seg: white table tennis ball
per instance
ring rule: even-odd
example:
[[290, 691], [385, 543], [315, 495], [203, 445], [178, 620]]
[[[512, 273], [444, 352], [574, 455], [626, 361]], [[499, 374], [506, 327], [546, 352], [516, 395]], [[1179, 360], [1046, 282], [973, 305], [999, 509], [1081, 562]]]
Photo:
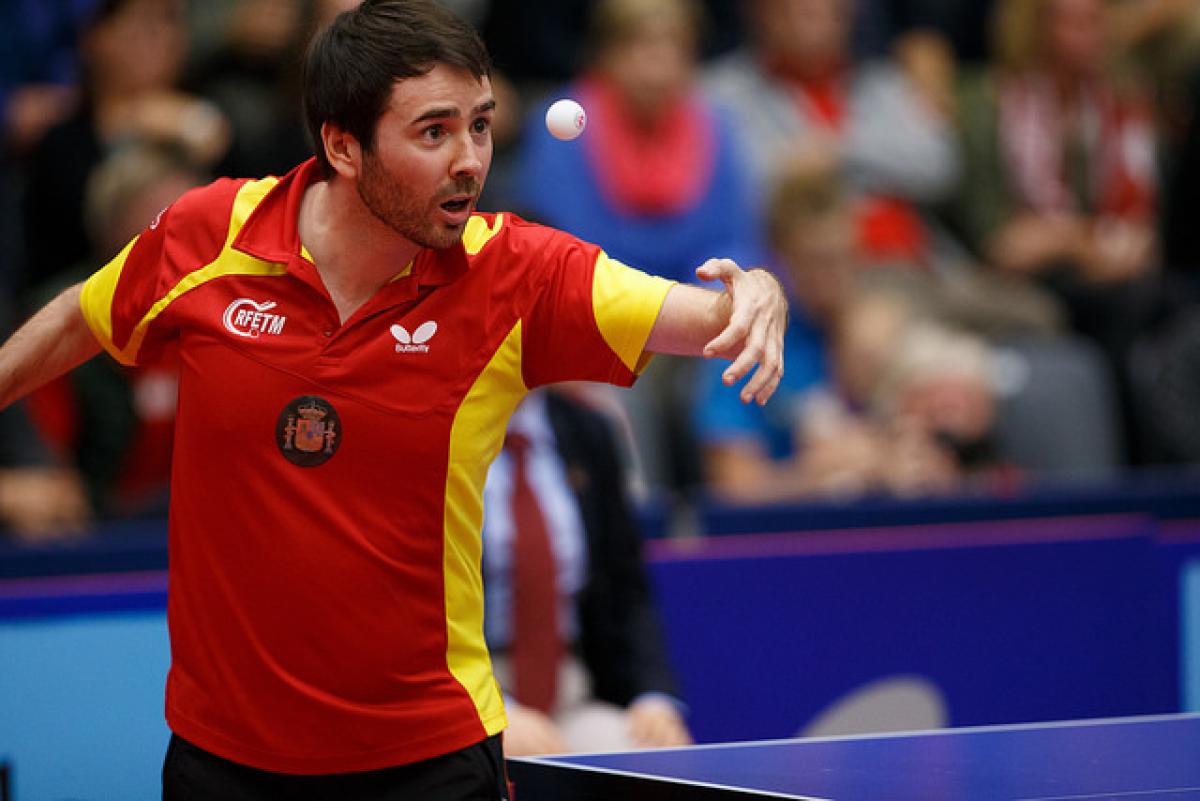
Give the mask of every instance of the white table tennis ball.
[[550, 105], [546, 113], [546, 125], [551, 134], [561, 140], [572, 140], [579, 136], [586, 126], [586, 113], [581, 105], [573, 100], [567, 99], [560, 99]]

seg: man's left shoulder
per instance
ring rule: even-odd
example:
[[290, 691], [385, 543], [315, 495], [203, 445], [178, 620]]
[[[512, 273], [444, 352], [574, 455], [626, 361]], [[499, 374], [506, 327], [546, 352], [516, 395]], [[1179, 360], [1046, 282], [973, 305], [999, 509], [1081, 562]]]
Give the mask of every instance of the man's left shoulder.
[[463, 233], [462, 242], [468, 254], [472, 256], [489, 252], [507, 256], [536, 255], [545, 255], [548, 248], [556, 247], [567, 234], [556, 229], [524, 219], [515, 213], [507, 212], [477, 212], [470, 218]]

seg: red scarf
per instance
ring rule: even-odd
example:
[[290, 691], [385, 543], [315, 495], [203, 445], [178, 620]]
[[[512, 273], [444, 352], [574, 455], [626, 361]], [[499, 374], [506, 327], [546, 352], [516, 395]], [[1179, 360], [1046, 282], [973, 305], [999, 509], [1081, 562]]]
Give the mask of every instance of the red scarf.
[[618, 209], [633, 215], [665, 215], [682, 212], [697, 204], [710, 183], [713, 174], [715, 141], [712, 122], [699, 100], [690, 94], [681, 97], [664, 109], [648, 130], [636, 119], [612, 82], [600, 74], [592, 73], [579, 82], [580, 101], [589, 112], [588, 129], [583, 148], [603, 195]]
[[[1091, 195], [1088, 199], [1097, 215], [1145, 219], [1155, 207], [1154, 134], [1147, 114], [1135, 104], [1128, 103], [1101, 80], [1082, 90], [1078, 110], [1088, 165]], [[1021, 205], [1028, 209], [1044, 213], [1079, 212], [1077, 199], [1067, 183], [1064, 155], [1066, 132], [1063, 109], [1049, 78], [1036, 74], [1010, 78], [1001, 85], [999, 100], [999, 123], [1001, 147]]]

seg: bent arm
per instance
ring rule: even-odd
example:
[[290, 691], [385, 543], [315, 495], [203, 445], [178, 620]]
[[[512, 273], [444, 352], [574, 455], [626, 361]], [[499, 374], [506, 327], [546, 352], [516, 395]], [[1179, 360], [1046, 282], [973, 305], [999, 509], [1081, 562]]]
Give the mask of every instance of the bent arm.
[[727, 294], [689, 284], [674, 284], [668, 292], [646, 344], [646, 350], [656, 353], [686, 356], [697, 356], [704, 355], [705, 346], [722, 331], [730, 318], [730, 300]]
[[98, 353], [101, 347], [89, 328], [80, 308], [81, 283], [65, 290], [39, 311], [15, 333], [0, 349], [0, 408], [5, 407], [52, 379], [72, 369]]
[[712, 259], [697, 269], [697, 275], [704, 280], [719, 280], [726, 286], [719, 292], [689, 285], [674, 285], [668, 293], [646, 343], [646, 350], [656, 353], [724, 358], [733, 362], [722, 374], [726, 386], [737, 383], [757, 365], [758, 369], [742, 389], [740, 395], [742, 402], [764, 404], [775, 391], [783, 372], [783, 337], [787, 322], [787, 302], [778, 281], [763, 269], [744, 271], [729, 259]]

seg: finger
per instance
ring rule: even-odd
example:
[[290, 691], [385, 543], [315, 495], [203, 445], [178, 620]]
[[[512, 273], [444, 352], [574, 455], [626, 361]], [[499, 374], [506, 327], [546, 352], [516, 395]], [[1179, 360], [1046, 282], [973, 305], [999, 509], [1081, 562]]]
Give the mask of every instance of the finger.
[[732, 259], [713, 258], [708, 260], [694, 271], [698, 277], [705, 281], [720, 280], [727, 284], [734, 280], [742, 271]]
[[743, 403], [756, 403], [762, 407], [773, 395], [781, 380], [781, 372], [777, 364], [764, 360], [759, 364], [752, 377], [738, 396]]
[[764, 404], [772, 396], [779, 385], [784, 374], [784, 342], [787, 326], [786, 307], [782, 317], [774, 318], [768, 332], [766, 344], [766, 354], [762, 363], [771, 371], [765, 386], [765, 392], [759, 392], [757, 399], [760, 404]]
[[[744, 343], [751, 332], [753, 322], [755, 318], [755, 310], [744, 304], [740, 305], [735, 304], [726, 327], [704, 347], [703, 354], [709, 358], [737, 354], [744, 350]], [[734, 382], [729, 379], [727, 370], [726, 375], [726, 383], [730, 384]]]
[[[760, 323], [751, 327], [740, 351], [730, 366], [724, 373], [723, 377], [727, 384], [732, 385], [749, 374], [756, 364], [760, 364], [763, 357], [766, 336], [764, 330], [765, 324]], [[742, 389], [739, 395], [744, 402], [749, 402], [760, 387], [765, 378], [760, 380], [756, 374]]]
[[[745, 350], [744, 343], [750, 332], [749, 325], [738, 321], [732, 321], [719, 335], [705, 345], [703, 352], [705, 358], [726, 358], [734, 361]], [[723, 376], [726, 384], [731, 385], [744, 374], [745, 370], [735, 375], [731, 369], [727, 369]]]
[[[735, 287], [731, 284], [727, 291], [732, 301], [729, 321], [725, 329], [706, 345], [703, 353], [707, 357], [729, 355], [733, 358], [743, 350], [742, 344], [759, 320], [773, 318], [772, 296], [778, 296], [782, 304], [782, 296], [777, 280], [764, 271], [757, 269], [747, 273], [732, 265], [738, 276], [735, 281], [746, 280], [746, 290], [735, 294]], [[737, 377], [748, 371], [748, 366]], [[726, 384], [733, 382], [727, 379]]]
[[782, 368], [776, 368], [770, 370], [760, 367], [758, 371], [767, 373], [769, 377], [764, 386], [754, 394], [753, 400], [761, 406], [766, 404], [775, 393], [781, 381], [782, 375]]
[[768, 323], [755, 329], [748, 343], [748, 350], [753, 350], [755, 354], [754, 362], [758, 367], [742, 389], [741, 396], [742, 401], [748, 403], [754, 401], [762, 391], [766, 389], [775, 375], [776, 363], [769, 348], [771, 333], [774, 327], [773, 323]]
[[773, 330], [768, 337], [767, 352], [761, 363], [755, 378], [762, 375], [766, 378], [761, 387], [756, 388], [754, 394], [754, 400], [763, 405], [772, 397], [780, 384], [784, 373], [784, 360], [782, 344], [782, 333], [777, 326], [773, 326]]
[[[733, 362], [726, 368], [722, 375], [723, 382], [728, 386], [734, 386], [748, 375], [757, 363], [760, 355], [746, 343], [734, 358]], [[744, 386], [740, 393], [745, 390]]]

